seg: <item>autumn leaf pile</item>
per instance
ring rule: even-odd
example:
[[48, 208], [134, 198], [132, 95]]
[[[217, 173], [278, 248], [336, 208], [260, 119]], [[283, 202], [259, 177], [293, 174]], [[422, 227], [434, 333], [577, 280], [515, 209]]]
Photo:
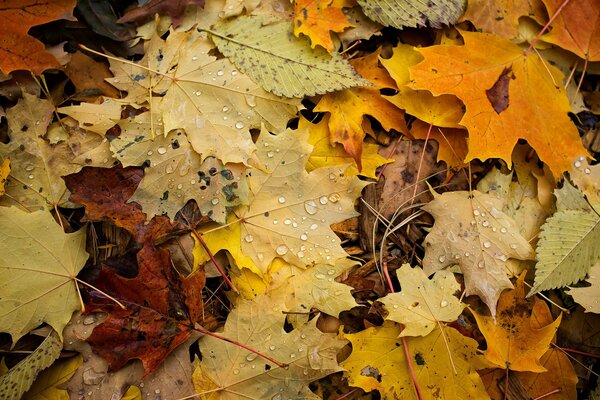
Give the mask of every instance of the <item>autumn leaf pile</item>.
[[0, 28], [0, 341], [0, 399], [422, 399], [595, 398], [600, 321], [600, 138], [600, 3], [592, 0], [471, 1], [277, 0], [151, 0], [147, 2], [72, 0], [43, 2], [7, 0], [0, 13], [6, 23]]

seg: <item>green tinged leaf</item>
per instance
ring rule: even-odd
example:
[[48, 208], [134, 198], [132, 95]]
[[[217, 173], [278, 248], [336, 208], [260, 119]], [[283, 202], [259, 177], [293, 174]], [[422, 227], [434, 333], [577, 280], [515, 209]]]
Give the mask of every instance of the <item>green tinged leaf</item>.
[[342, 57], [336, 54], [330, 55], [322, 48], [312, 49], [306, 40], [296, 38], [293, 33], [291, 24], [287, 21], [279, 21], [263, 16], [248, 16], [237, 18], [217, 25], [214, 32], [210, 31], [213, 40], [220, 52], [230, 59], [237, 67], [270, 92], [287, 97], [299, 97], [310, 96], [357, 86], [372, 86], [369, 82], [360, 77]]
[[84, 265], [88, 257], [85, 248], [86, 233], [84, 228], [75, 233], [65, 234], [49, 212], [43, 211], [28, 213], [15, 207], [0, 207], [0, 331], [9, 333], [14, 343], [32, 329], [44, 322], [48, 323], [60, 334], [70, 319], [73, 311], [79, 309], [80, 305], [74, 278]]
[[563, 188], [556, 190], [555, 194], [557, 198], [557, 212], [542, 225], [537, 251], [537, 260], [534, 285], [528, 296], [541, 291], [562, 287], [576, 282], [584, 278], [591, 267], [597, 260], [600, 255], [600, 218], [597, 213], [585, 200], [582, 193], [565, 180]]
[[5, 374], [0, 377], [0, 398], [4, 400], [19, 400], [26, 391], [30, 388], [40, 371], [48, 367], [59, 357], [62, 347], [62, 342], [56, 331], [52, 331], [48, 337], [44, 340], [36, 350], [11, 369]]
[[466, 5], [464, 0], [435, 0], [431, 1], [409, 0], [388, 0], [384, 2], [377, 0], [357, 0], [366, 15], [374, 21], [378, 22], [386, 26], [391, 26], [401, 29], [404, 27], [414, 27], [427, 25], [437, 28], [457, 22], [463, 14]]

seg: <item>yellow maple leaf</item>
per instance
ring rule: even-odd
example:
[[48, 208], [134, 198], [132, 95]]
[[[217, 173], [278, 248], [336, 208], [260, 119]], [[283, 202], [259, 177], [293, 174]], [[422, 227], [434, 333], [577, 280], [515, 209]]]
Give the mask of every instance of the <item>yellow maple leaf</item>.
[[5, 159], [0, 166], [0, 196], [2, 196], [5, 192], [4, 185], [8, 176], [10, 173], [10, 159]]
[[409, 86], [414, 89], [430, 90], [434, 95], [454, 94], [466, 105], [466, 112], [460, 123], [469, 130], [469, 151], [466, 160], [500, 158], [510, 165], [512, 149], [519, 139], [526, 139], [557, 177], [570, 168], [571, 159], [585, 152], [577, 130], [569, 118], [570, 106], [566, 93], [561, 84], [563, 75], [557, 68], [543, 63], [537, 55], [525, 55], [520, 47], [507, 40], [494, 35], [462, 31], [465, 46], [433, 46], [417, 50], [424, 56], [424, 61], [409, 69], [413, 81]]
[[394, 129], [404, 133], [408, 131], [405, 127], [404, 112], [381, 96], [378, 89], [367, 87], [358, 87], [324, 95], [313, 111], [330, 113], [330, 118], [328, 123], [331, 143], [341, 143], [346, 151], [353, 157], [360, 172], [362, 168], [362, 150], [365, 133], [362, 126], [363, 120], [368, 114], [379, 121], [385, 130]]
[[499, 367], [517, 371], [543, 372], [547, 370], [540, 364], [540, 358], [548, 349], [561, 321], [562, 314], [553, 322], [541, 327], [537, 326], [538, 315], [543, 312], [539, 305], [537, 309], [534, 304], [541, 301], [536, 299], [528, 301], [525, 297], [524, 286], [524, 279], [526, 272], [523, 272], [517, 282], [516, 288], [503, 292], [500, 296], [497, 315], [495, 319], [491, 316], [471, 310], [477, 322], [479, 328], [486, 339], [487, 347], [485, 354], [486, 359]]
[[313, 145], [313, 150], [307, 162], [307, 171], [309, 172], [320, 167], [348, 164], [352, 164], [343, 172], [347, 176], [351, 176], [360, 175], [372, 178], [376, 178], [376, 169], [380, 166], [394, 161], [383, 157], [378, 154], [379, 146], [372, 143], [364, 143], [361, 158], [363, 169], [359, 172], [356, 164], [354, 160], [344, 149], [341, 145], [332, 145], [329, 138], [329, 131], [328, 127], [329, 117], [325, 116], [319, 123], [314, 124], [300, 116], [299, 129], [308, 129], [309, 135], [308, 143]]
[[341, 32], [347, 28], [352, 27], [343, 11], [343, 7], [349, 7], [353, 6], [355, 2], [351, 0], [296, 0], [294, 3], [294, 36], [299, 37], [301, 33], [307, 35], [311, 40], [311, 47], [315, 48], [317, 44], [323, 47], [330, 52], [333, 50], [333, 43], [330, 32]]

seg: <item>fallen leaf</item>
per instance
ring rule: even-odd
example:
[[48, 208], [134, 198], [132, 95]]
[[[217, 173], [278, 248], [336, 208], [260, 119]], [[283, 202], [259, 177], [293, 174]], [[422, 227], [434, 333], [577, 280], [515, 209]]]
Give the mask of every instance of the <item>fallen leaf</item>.
[[590, 270], [586, 281], [591, 285], [584, 287], [573, 287], [566, 293], [570, 294], [577, 303], [584, 307], [585, 311], [600, 314], [600, 290], [598, 290], [600, 274], [600, 263], [596, 263]]
[[487, 347], [485, 354], [486, 359], [501, 368], [517, 371], [546, 372], [539, 359], [547, 351], [560, 323], [562, 315], [552, 322], [542, 327], [536, 326], [536, 314], [543, 312], [545, 304], [535, 306], [543, 301], [536, 298], [530, 301], [525, 299], [524, 283], [525, 272], [518, 279], [516, 287], [501, 294], [498, 304], [498, 312], [495, 318], [491, 316], [472, 309], [479, 328], [486, 339]]
[[[89, 290], [89, 299], [86, 305], [86, 313], [103, 312], [109, 313], [107, 319], [95, 328], [87, 341], [98, 355], [106, 359], [111, 371], [120, 370], [130, 359], [141, 359], [146, 375], [152, 373], [172, 351], [189, 338], [194, 322], [202, 322], [202, 299], [199, 295], [204, 285], [205, 279], [203, 271], [198, 271], [187, 277], [181, 277], [172, 267], [168, 251], [157, 248], [148, 239], [137, 255], [139, 272], [133, 279], [120, 276], [105, 264], [93, 284], [96, 289]], [[122, 308], [101, 292], [103, 292], [120, 301], [126, 308]]]
[[399, 29], [407, 27], [413, 27], [429, 25], [435, 28], [439, 28], [443, 25], [449, 25], [455, 23], [463, 13], [465, 2], [462, 0], [436, 0], [425, 3], [418, 1], [389, 0], [382, 3], [375, 0], [357, 0], [365, 13], [369, 18], [386, 26], [392, 26]]
[[379, 88], [387, 88], [398, 89], [395, 80], [390, 75], [386, 68], [380, 67], [380, 62], [383, 62], [381, 55], [382, 48], [378, 48], [377, 50], [365, 56], [352, 59], [350, 62], [354, 69], [364, 78]]
[[[454, 328], [443, 327], [424, 337], [410, 337], [406, 339], [415, 376], [421, 390], [421, 399], [437, 399], [446, 395], [459, 399], [489, 399], [477, 371], [483, 363], [478, 358], [476, 341], [461, 335]], [[400, 326], [390, 321], [386, 321], [383, 326], [370, 328], [355, 334], [342, 334], [352, 345], [352, 354], [339, 365], [345, 369], [350, 385], [359, 387], [368, 392], [378, 390], [382, 398], [407, 399], [418, 399], [411, 377], [402, 341], [398, 337], [400, 333]]]
[[[466, 45], [434, 46], [417, 49], [424, 57], [423, 61], [409, 69], [412, 79], [411, 88], [429, 90], [435, 95], [454, 94], [466, 105], [466, 112], [460, 123], [469, 130], [469, 152], [465, 161], [475, 159], [501, 158], [510, 166], [512, 150], [519, 139], [525, 139], [536, 151], [542, 161], [546, 163], [557, 177], [570, 168], [571, 162], [575, 157], [586, 153], [576, 129], [568, 117], [570, 106], [562, 85], [556, 86], [555, 82], [562, 82], [562, 74], [555, 67], [546, 65], [535, 55], [526, 56], [520, 47], [494, 35], [461, 31]], [[508, 77], [507, 85], [508, 107], [499, 113], [486, 92], [492, 89], [502, 76]], [[561, 135], [549, 137], [557, 129], [561, 131]]]
[[155, 14], [166, 14], [170, 16], [174, 27], [178, 27], [182, 23], [185, 10], [189, 5], [196, 5], [200, 7], [204, 7], [205, 0], [151, 0], [146, 3], [130, 10], [116, 22], [125, 23], [135, 21], [140, 21], [153, 18]]
[[572, 52], [587, 61], [600, 61], [600, 5], [597, 1], [587, 0], [563, 4], [564, 0], [542, 0], [546, 7], [549, 16], [552, 16], [560, 10], [557, 16], [550, 25], [550, 31], [542, 37], [542, 40], [556, 45]]
[[518, 36], [519, 19], [525, 17], [532, 18], [542, 25], [547, 19], [547, 15], [542, 0], [513, 1], [511, 0], [468, 0], [465, 13], [462, 19], [471, 21], [476, 28], [481, 31], [494, 34], [509, 39], [513, 39]]
[[310, 172], [321, 167], [352, 164], [345, 171], [345, 176], [352, 176], [359, 175], [371, 178], [376, 178], [376, 171], [379, 166], [392, 162], [393, 160], [385, 158], [378, 154], [379, 146], [373, 143], [365, 142], [362, 145], [362, 149], [361, 160], [362, 170], [357, 170], [357, 165], [353, 157], [348, 154], [340, 144], [331, 145], [329, 126], [329, 117], [325, 116], [319, 123], [314, 124], [300, 116], [298, 130], [308, 130], [309, 134], [308, 143], [314, 147], [307, 163], [307, 171]]
[[[237, 399], [241, 396], [249, 398], [268, 399], [278, 396], [285, 398], [320, 399], [307, 388], [309, 383], [340, 370], [335, 355], [347, 342], [335, 335], [322, 333], [315, 326], [316, 319], [299, 329], [295, 329], [288, 333], [283, 330], [285, 315], [280, 312], [268, 311], [279, 306], [263, 295], [252, 301], [240, 301], [228, 316], [222, 336], [233, 339], [288, 365], [287, 369], [283, 368], [245, 349], [212, 337], [204, 336], [199, 342], [203, 357], [200, 365], [194, 373], [193, 379], [198, 395], [213, 396], [222, 400]], [[209, 390], [215, 394], [205, 393]]]
[[333, 42], [331, 39], [330, 32], [341, 32], [345, 29], [352, 26], [341, 8], [353, 6], [352, 0], [298, 0], [294, 2], [294, 35], [299, 38], [302, 33], [311, 39], [311, 47], [315, 48], [318, 44], [331, 53], [333, 49]]
[[117, 18], [113, 4], [110, 3], [110, 0], [77, 0], [77, 12], [81, 15], [81, 19], [86, 21], [95, 33], [113, 40], [124, 42], [132, 39], [137, 35], [134, 27], [117, 23]]
[[68, 234], [56, 223], [49, 211], [39, 211], [27, 213], [15, 207], [0, 207], [0, 287], [2, 294], [0, 301], [0, 324], [2, 331], [10, 334], [14, 343], [30, 331], [45, 321], [61, 335], [62, 330], [70, 319], [73, 312], [81, 307], [76, 280], [76, 276], [86, 263], [88, 256], [85, 250], [86, 233], [84, 229]]
[[[119, 97], [119, 92], [116, 88], [105, 81], [106, 78], [113, 77], [108, 67], [105, 63], [96, 61], [81, 52], [75, 52], [72, 56], [69, 62], [65, 67], [65, 72], [75, 86], [76, 92], [75, 97], [80, 100], [92, 101], [99, 96]], [[86, 104], [93, 105], [88, 103], [83, 103]]]
[[441, 326], [439, 322], [454, 322], [461, 313], [464, 307], [454, 294], [460, 291], [460, 285], [454, 277], [453, 273], [444, 270], [436, 272], [430, 281], [420, 267], [411, 268], [409, 264], [403, 264], [396, 272], [401, 288], [401, 292], [389, 294], [378, 300], [384, 304], [388, 313], [386, 319], [401, 323], [404, 327], [399, 336], [425, 336], [431, 333], [436, 327]]
[[425, 257], [423, 261], [425, 274], [429, 275], [450, 265], [458, 264], [465, 278], [465, 291], [467, 295], [476, 294], [487, 304], [492, 315], [496, 315], [496, 304], [501, 292], [505, 289], [513, 287], [507, 276], [506, 262], [511, 258], [522, 260], [534, 259], [535, 252], [526, 239], [522, 237], [513, 218], [502, 212], [503, 201], [496, 197], [474, 190], [470, 193], [458, 191], [443, 193], [422, 208], [434, 216], [435, 224], [425, 239]]
[[38, 76], [47, 69], [60, 67], [59, 63], [54, 56], [47, 52], [42, 42], [27, 34], [32, 26], [41, 25], [59, 19], [73, 19], [72, 11], [76, 4], [76, 0], [58, 0], [50, 1], [24, 0], [7, 0], [3, 2], [0, 18], [4, 21], [0, 30], [1, 39], [0, 44], [0, 69], [5, 75], [17, 70], [28, 70]]
[[331, 113], [328, 123], [331, 143], [341, 143], [344, 147], [345, 151], [353, 157], [360, 172], [362, 169], [362, 148], [365, 135], [362, 125], [365, 115], [370, 115], [379, 121], [384, 129], [388, 131], [392, 129], [407, 133], [405, 126], [404, 113], [379, 94], [379, 89], [365, 87], [361, 88], [353, 88], [324, 95], [314, 109], [314, 111]]
[[274, 137], [268, 131], [263, 130], [257, 141], [257, 157], [265, 167], [265, 170], [254, 169], [249, 172], [248, 183], [250, 190], [250, 200], [247, 206], [238, 207], [234, 212], [241, 225], [242, 252], [252, 259], [263, 274], [273, 259], [279, 257], [291, 264], [303, 267], [312, 264], [328, 264], [347, 255], [340, 245], [340, 240], [330, 228], [331, 224], [342, 221], [357, 215], [353, 203], [367, 183], [355, 177], [345, 177], [344, 168], [336, 167], [319, 168], [308, 174], [304, 168], [312, 148], [307, 143], [308, 132], [304, 131], [293, 131], [288, 129]]
[[36, 380], [38, 374], [43, 370], [49, 367], [60, 355], [62, 347], [61, 335], [53, 330], [50, 333], [38, 347], [26, 357], [6, 373], [0, 376], [0, 395], [2, 399], [9, 400], [18, 400], [22, 398], [24, 394]]
[[443, 161], [447, 164], [448, 168], [453, 168], [457, 169], [466, 165], [464, 160], [468, 152], [468, 134], [467, 130], [441, 127], [431, 125], [420, 120], [414, 120], [411, 125], [409, 131], [411, 135], [414, 139], [429, 140], [435, 140], [438, 144], [437, 161]]
[[309, 44], [291, 35], [291, 25], [286, 21], [280, 21], [264, 16], [246, 16], [219, 23], [212, 34], [212, 38], [221, 53], [228, 57], [244, 72], [268, 91], [278, 95], [289, 97], [301, 97], [324, 93], [356, 86], [368, 85], [368, 82], [361, 78], [339, 54], [330, 55], [323, 49], [318, 48], [311, 50]]
[[57, 361], [48, 368], [39, 374], [31, 387], [23, 396], [23, 400], [44, 400], [48, 399], [57, 400], [70, 400], [67, 390], [61, 388], [73, 375], [82, 364], [83, 358], [81, 354], [67, 359]]
[[[534, 285], [529, 295], [545, 290], [563, 287], [576, 282], [585, 277], [589, 270], [597, 261], [600, 256], [600, 249], [597, 245], [600, 239], [600, 219], [596, 210], [600, 209], [600, 203], [589, 204], [583, 197], [583, 193], [574, 188], [566, 179], [562, 187], [554, 192], [557, 198], [557, 210], [541, 227], [537, 249], [537, 260]], [[596, 174], [600, 169], [595, 169]]]

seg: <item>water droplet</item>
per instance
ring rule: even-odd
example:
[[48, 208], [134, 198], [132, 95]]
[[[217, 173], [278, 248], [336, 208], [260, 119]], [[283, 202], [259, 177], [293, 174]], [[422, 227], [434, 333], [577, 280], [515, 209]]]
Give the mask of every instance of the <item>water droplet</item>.
[[256, 97], [252, 95], [248, 95], [250, 96], [246, 96], [246, 101], [247, 105], [251, 107], [255, 107], [257, 105], [256, 102]]
[[199, 90], [193, 93], [197, 96], [201, 96], [202, 92], [201, 94], [201, 90], [200, 92]]
[[295, 353], [291, 353], [290, 356], [291, 359], [293, 359], [297, 356], [296, 355]]
[[305, 255], [306, 254], [302, 251], [299, 251], [297, 254], [297, 255], [299, 258], [303, 258]]
[[328, 199], [333, 203], [337, 203], [341, 198], [341, 197], [338, 193], [334, 193], [330, 195]]
[[166, 166], [165, 171], [168, 174], [170, 174], [174, 172], [174, 167], [172, 163], [170, 163]]
[[269, 348], [272, 352], [273, 351], [276, 349], [276, 346], [274, 345], [270, 345]]
[[218, 77], [219, 76], [223, 76], [224, 75], [224, 71], [220, 70], [217, 72]]
[[160, 394], [161, 393], [160, 389], [155, 389], [154, 393], [155, 391], [155, 394]]
[[479, 268], [483, 268], [485, 267], [485, 263], [484, 260], [480, 260], [477, 265], [478, 265]]
[[507, 229], [503, 227], [500, 229], [501, 234], [502, 233], [506, 233], [507, 231]]
[[281, 256], [285, 255], [288, 251], [288, 250], [287, 246], [283, 245], [279, 245], [276, 249], [276, 253]]
[[151, 151], [150, 149], [147, 153], [148, 156], [151, 156], [153, 153], [152, 149]]
[[246, 357], [246, 360], [250, 362], [254, 360], [255, 358], [256, 360], [257, 354], [253, 353], [249, 353]]
[[461, 257], [461, 255], [459, 254], [455, 254], [454, 257], [454, 259], [459, 260]]
[[513, 243], [511, 245], [510, 243], [510, 248], [512, 249], [516, 249], [518, 247], [517, 244]]
[[448, 302], [446, 300], [442, 300], [440, 303], [440, 307], [444, 308], [444, 307], [448, 306]]
[[232, 371], [234, 375], [238, 375], [240, 372], [240, 370], [238, 369], [233, 369], [233, 371]]
[[585, 168], [584, 171], [585, 174], [590, 174], [591, 172], [590, 168]]
[[25, 168], [25, 170], [28, 172], [32, 171], [35, 168], [34, 165], [29, 164], [29, 166], [28, 164]]
[[335, 270], [333, 269], [331, 269], [327, 271], [328, 276], [329, 275], [333, 275], [335, 274]]
[[489, 241], [485, 241], [484, 243], [483, 241], [483, 247], [485, 248], [489, 248], [491, 247], [491, 243]]
[[193, 56], [192, 59], [192, 61], [195, 61], [199, 58], [197, 56]]
[[314, 276], [315, 278], [320, 279], [324, 279], [327, 277], [324, 274], [320, 273], [315, 273]]
[[273, 224], [276, 225], [278, 224], [278, 220], [273, 220]]
[[300, 239], [304, 241], [305, 241], [309, 238], [308, 237], [306, 233], [302, 233], [304, 234], [301, 234]]
[[469, 257], [470, 255], [470, 253], [469, 252], [465, 252], [465, 257]]
[[268, 153], [267, 151], [267, 156], [268, 158], [272, 158], [274, 155], [275, 154], [271, 151], [269, 151]]
[[278, 198], [278, 202], [281, 204], [285, 203], [286, 200], [285, 197], [282, 196]]
[[326, 196], [321, 196], [319, 199], [320, 204], [324, 205], [328, 203], [328, 200]]
[[233, 76], [234, 76], [238, 75], [238, 71], [234, 70], [231, 72], [232, 77]]
[[399, 305], [398, 304], [394, 304], [393, 307], [394, 309], [398, 309], [399, 307]]
[[29, 179], [33, 179], [34, 177], [33, 173], [32, 175], [31, 173], [28, 177]]
[[222, 109], [222, 112], [226, 112], [225, 113], [229, 111], [229, 108], [226, 106], [225, 105]]
[[282, 396], [279, 394], [274, 395], [271, 399], [274, 400], [282, 400]]
[[219, 199], [215, 198], [214, 197], [211, 201], [212, 206], [213, 205], [217, 205], [219, 203]]
[[482, 226], [487, 227], [490, 225], [489, 221], [486, 220], [482, 222]]
[[438, 259], [439, 262], [441, 263], [445, 262], [446, 258], [445, 255], [440, 255]]
[[471, 220], [470, 223], [471, 226], [474, 226], [478, 223], [474, 220]]
[[492, 207], [490, 211], [491, 215], [495, 218], [498, 218], [500, 215], [500, 211], [494, 207]]
[[284, 221], [285, 226], [286, 225], [289, 225], [293, 222], [288, 218], [287, 217]]
[[253, 240], [253, 236], [249, 234], [245, 236], [244, 239], [246, 242], [251, 243]]
[[304, 203], [304, 207], [306, 212], [311, 215], [312, 215], [316, 214], [318, 210], [317, 205], [314, 200], [309, 200]]
[[583, 164], [579, 161], [575, 161], [574, 164], [574, 165], [576, 168], [580, 168], [582, 165]]
[[239, 122], [236, 122], [235, 126], [237, 129], [241, 129], [244, 128], [245, 125], [244, 124], [242, 121], [237, 121]]
[[479, 216], [480, 214], [479, 210], [474, 210], [473, 213], [475, 216]]
[[157, 150], [158, 153], [162, 155], [166, 153], [167, 151], [168, 150], [164, 147], [159, 147]]
[[297, 228], [298, 227], [298, 223], [297, 222], [293, 222], [292, 225], [292, 227]]
[[303, 371], [303, 375], [305, 375], [305, 376], [309, 375], [309, 373], [308, 369], [304, 369]]
[[177, 189], [181, 190], [183, 186], [182, 184], [178, 184], [177, 187]]

